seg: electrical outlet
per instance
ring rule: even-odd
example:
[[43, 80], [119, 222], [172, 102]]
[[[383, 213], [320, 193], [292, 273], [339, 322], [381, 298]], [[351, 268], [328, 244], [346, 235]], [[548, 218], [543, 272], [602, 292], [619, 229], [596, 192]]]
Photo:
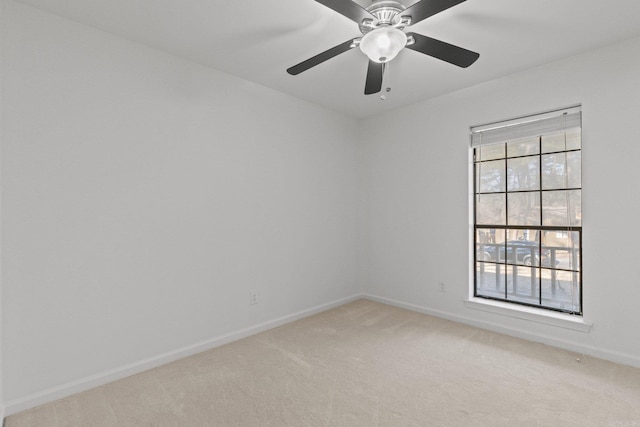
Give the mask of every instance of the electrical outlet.
[[446, 293], [446, 287], [444, 282], [439, 282], [439, 291], [443, 293]]
[[258, 295], [257, 291], [250, 291], [249, 300], [250, 305], [254, 305], [258, 303]]

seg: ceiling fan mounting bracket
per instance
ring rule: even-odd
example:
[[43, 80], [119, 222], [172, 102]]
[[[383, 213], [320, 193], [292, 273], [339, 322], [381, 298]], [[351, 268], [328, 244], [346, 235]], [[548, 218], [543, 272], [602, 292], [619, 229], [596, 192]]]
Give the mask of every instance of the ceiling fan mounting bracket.
[[365, 34], [377, 28], [388, 26], [393, 26], [399, 29], [402, 29], [410, 24], [410, 17], [400, 16], [400, 13], [404, 11], [406, 7], [398, 1], [392, 0], [379, 0], [366, 7], [367, 11], [376, 18], [375, 20], [369, 19], [364, 19], [359, 26], [361, 33]]

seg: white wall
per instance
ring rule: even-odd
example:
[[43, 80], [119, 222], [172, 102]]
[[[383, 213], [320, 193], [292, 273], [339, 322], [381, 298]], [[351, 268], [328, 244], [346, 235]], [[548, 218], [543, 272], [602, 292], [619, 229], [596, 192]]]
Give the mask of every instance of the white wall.
[[[640, 112], [640, 38], [506, 77], [366, 120], [362, 125], [361, 154], [363, 161], [363, 217], [361, 234], [368, 238], [362, 242], [361, 279], [366, 293], [400, 305], [407, 305], [443, 316], [635, 365], [640, 367], [640, 341], [636, 330], [640, 320], [640, 282], [637, 276], [639, 231], [637, 224], [640, 207], [638, 121]], [[469, 294], [469, 136], [468, 127], [572, 105], [583, 104], [583, 121], [584, 319], [594, 324], [589, 334], [470, 309], [462, 302]], [[439, 292], [439, 281], [445, 284], [446, 293]]]
[[[2, 35], [2, 261], [3, 371], [7, 413], [71, 392], [141, 363], [217, 340], [307, 310], [342, 301], [360, 292], [356, 278], [356, 188], [357, 122], [285, 95], [7, 0]], [[249, 307], [249, 290], [259, 291], [260, 304]]]

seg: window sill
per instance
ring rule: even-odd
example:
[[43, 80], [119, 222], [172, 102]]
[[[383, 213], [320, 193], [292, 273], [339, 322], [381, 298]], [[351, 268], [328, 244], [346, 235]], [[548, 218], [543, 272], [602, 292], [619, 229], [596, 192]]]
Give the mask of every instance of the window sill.
[[592, 323], [586, 322], [582, 317], [578, 316], [560, 313], [542, 309], [537, 309], [532, 307], [520, 306], [512, 304], [480, 298], [471, 298], [465, 301], [465, 305], [470, 308], [507, 316], [539, 323], [586, 333], [590, 331]]

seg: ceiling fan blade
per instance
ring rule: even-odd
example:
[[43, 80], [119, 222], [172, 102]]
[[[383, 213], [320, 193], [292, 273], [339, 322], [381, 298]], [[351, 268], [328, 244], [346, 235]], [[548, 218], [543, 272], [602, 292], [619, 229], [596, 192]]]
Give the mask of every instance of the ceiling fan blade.
[[403, 16], [410, 16], [411, 20], [410, 25], [413, 25], [423, 20], [441, 12], [467, 0], [420, 0], [403, 11], [400, 15]]
[[361, 24], [364, 19], [368, 19], [375, 20], [376, 18], [369, 12], [356, 3], [351, 0], [315, 0], [319, 3], [352, 20], [359, 24]]
[[376, 93], [380, 92], [382, 88], [383, 79], [384, 63], [379, 63], [369, 60], [366, 80], [364, 94], [367, 95]]
[[353, 40], [349, 40], [345, 42], [327, 50], [304, 61], [298, 64], [287, 69], [287, 72], [292, 75], [296, 75], [313, 67], [336, 56], [353, 48]]
[[480, 56], [478, 53], [429, 37], [415, 33], [407, 33], [407, 36], [413, 36], [415, 43], [406, 46], [406, 48], [434, 57], [460, 67], [465, 68], [474, 63]]

